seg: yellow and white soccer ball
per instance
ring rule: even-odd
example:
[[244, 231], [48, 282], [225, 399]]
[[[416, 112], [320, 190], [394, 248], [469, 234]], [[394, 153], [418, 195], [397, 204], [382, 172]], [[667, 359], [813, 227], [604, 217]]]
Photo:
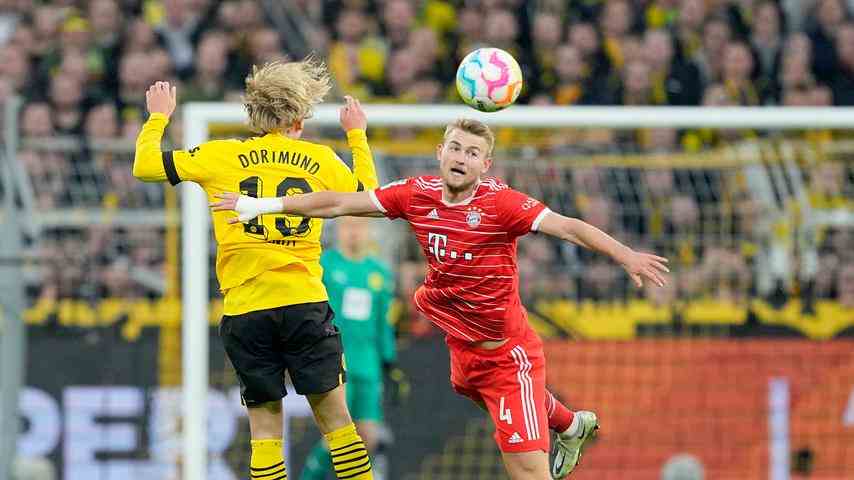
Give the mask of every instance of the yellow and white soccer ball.
[[523, 85], [523, 77], [519, 65], [513, 56], [506, 51], [496, 48], [480, 48], [471, 52], [463, 59], [458, 68], [456, 78], [457, 91], [465, 103], [478, 110], [486, 112], [494, 112], [505, 108], [513, 104], [518, 97]]

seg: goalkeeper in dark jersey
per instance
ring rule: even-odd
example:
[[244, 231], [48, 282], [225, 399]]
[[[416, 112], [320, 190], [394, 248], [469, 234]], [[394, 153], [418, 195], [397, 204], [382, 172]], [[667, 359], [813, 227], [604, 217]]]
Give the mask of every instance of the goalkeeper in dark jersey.
[[[322, 220], [298, 216], [266, 215], [242, 224], [228, 224], [229, 213], [212, 212], [217, 248], [216, 272], [224, 299], [224, 311], [219, 334], [240, 382], [243, 402], [248, 407], [251, 435], [250, 479], [281, 480], [288, 478], [283, 457], [283, 417], [281, 400], [286, 393], [284, 372], [288, 373], [297, 392], [306, 396], [333, 457], [337, 478], [356, 480], [372, 479], [371, 465], [366, 448], [347, 410], [343, 385], [345, 378], [340, 332], [332, 323], [333, 313], [328, 303], [320, 266]], [[330, 90], [330, 78], [324, 65], [311, 59], [300, 62], [274, 62], [255, 69], [246, 79], [245, 104], [249, 125], [259, 135], [245, 140], [212, 140], [190, 150], [160, 151], [162, 134], [176, 105], [176, 89], [165, 82], [157, 82], [145, 93], [150, 116], [137, 139], [133, 175], [144, 181], [177, 183], [190, 180], [202, 186], [212, 201], [216, 192], [237, 191], [256, 197], [277, 196], [328, 190], [350, 192], [377, 187], [377, 178], [365, 131], [367, 121], [358, 101], [348, 97], [339, 115], [353, 154], [353, 171], [329, 147], [301, 140], [304, 121]]]
[[[329, 301], [336, 314], [334, 321], [341, 331], [348, 375], [347, 403], [358, 430], [372, 454], [376, 451], [383, 415], [382, 407], [384, 370], [391, 369], [396, 358], [394, 330], [388, 319], [394, 292], [393, 275], [384, 262], [370, 253], [370, 219], [355, 217], [342, 217], [336, 221], [337, 249], [326, 249], [320, 261], [324, 269], [324, 282], [329, 293]], [[325, 480], [332, 469], [328, 450], [319, 442], [308, 456], [300, 480]], [[379, 466], [374, 474], [379, 478]]]

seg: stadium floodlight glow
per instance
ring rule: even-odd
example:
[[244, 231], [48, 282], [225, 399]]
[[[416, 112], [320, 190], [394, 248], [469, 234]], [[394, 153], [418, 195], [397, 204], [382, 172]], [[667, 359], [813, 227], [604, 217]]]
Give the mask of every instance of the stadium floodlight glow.
[[[551, 107], [517, 106], [496, 113], [482, 113], [462, 105], [391, 105], [369, 104], [364, 106], [370, 127], [398, 126], [442, 127], [460, 117], [477, 118], [492, 126], [513, 126], [523, 128], [701, 128], [760, 129], [776, 130], [854, 129], [854, 108], [798, 107]], [[183, 480], [202, 480], [207, 478], [206, 417], [208, 378], [208, 329], [210, 221], [207, 195], [197, 186], [187, 181], [182, 188], [182, 278], [183, 446]], [[208, 126], [212, 123], [245, 123], [246, 113], [241, 103], [188, 103], [183, 106], [184, 147], [188, 149], [205, 142], [209, 137]], [[308, 123], [316, 126], [327, 127], [339, 125], [338, 105], [320, 105]]]

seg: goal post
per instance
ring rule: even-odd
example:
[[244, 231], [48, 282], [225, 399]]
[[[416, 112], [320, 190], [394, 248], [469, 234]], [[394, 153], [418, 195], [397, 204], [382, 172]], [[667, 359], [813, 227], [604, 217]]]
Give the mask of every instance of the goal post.
[[[496, 113], [482, 113], [465, 106], [433, 105], [394, 105], [368, 104], [364, 106], [371, 127], [405, 126], [426, 127], [441, 127], [460, 117], [477, 118], [492, 126], [528, 128], [717, 128], [779, 130], [854, 129], [854, 108], [766, 107], [555, 107], [516, 106]], [[208, 328], [210, 223], [207, 196], [197, 185], [187, 182], [182, 188], [182, 234], [183, 430], [183, 479], [198, 480], [207, 478], [206, 428], [208, 376]], [[213, 123], [243, 123], [247, 115], [240, 103], [190, 103], [183, 106], [184, 146], [189, 149], [209, 139], [209, 125]], [[327, 127], [339, 124], [338, 111], [340, 105], [326, 104], [317, 107], [308, 125]]]

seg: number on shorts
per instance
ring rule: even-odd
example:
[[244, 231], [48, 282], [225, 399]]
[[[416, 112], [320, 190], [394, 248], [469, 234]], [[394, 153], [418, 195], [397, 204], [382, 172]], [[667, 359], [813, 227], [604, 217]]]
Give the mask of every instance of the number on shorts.
[[506, 421], [507, 425], [512, 425], [512, 419], [511, 412], [509, 408], [505, 409], [504, 404], [505, 406], [505, 397], [502, 396], [500, 399], [499, 410], [499, 417], [501, 421]]

